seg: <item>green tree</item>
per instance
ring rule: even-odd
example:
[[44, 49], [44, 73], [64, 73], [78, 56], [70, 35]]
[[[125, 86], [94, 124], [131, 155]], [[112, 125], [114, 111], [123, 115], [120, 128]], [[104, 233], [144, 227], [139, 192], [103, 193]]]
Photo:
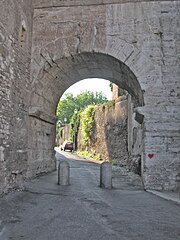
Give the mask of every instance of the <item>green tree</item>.
[[111, 90], [112, 93], [113, 90], [113, 83], [111, 82], [110, 81], [109, 86]]
[[86, 107], [86, 106], [94, 104], [94, 105], [103, 103], [107, 101], [107, 99], [102, 92], [95, 92], [95, 93], [90, 91], [87, 91], [83, 92], [78, 95], [77, 96], [77, 100], [78, 108], [81, 109]]
[[58, 119], [58, 126], [59, 128], [63, 126], [65, 123], [69, 123], [72, 116], [74, 112], [74, 111], [77, 107], [77, 101], [76, 97], [74, 97], [72, 93], [69, 93], [64, 95], [62, 100], [59, 101], [57, 108], [57, 112], [56, 112]]
[[97, 92], [85, 91], [74, 97], [72, 93], [69, 93], [64, 95], [62, 100], [59, 101], [57, 108], [57, 118], [58, 116], [57, 127], [59, 128], [63, 126], [65, 122], [68, 123], [70, 123], [70, 121], [76, 109], [78, 111], [85, 108], [87, 106], [93, 104], [93, 105], [100, 104], [108, 101], [105, 95], [101, 92]]
[[88, 146], [92, 132], [92, 129], [94, 121], [94, 117], [95, 107], [97, 106], [93, 105], [89, 105], [89, 106], [85, 108], [83, 112], [81, 114], [82, 132], [82, 136], [83, 144], [86, 146]]

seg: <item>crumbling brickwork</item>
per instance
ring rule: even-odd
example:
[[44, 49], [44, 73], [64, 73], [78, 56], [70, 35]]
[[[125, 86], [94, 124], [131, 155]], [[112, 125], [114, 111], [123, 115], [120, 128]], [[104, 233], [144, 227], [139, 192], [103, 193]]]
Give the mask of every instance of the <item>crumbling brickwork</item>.
[[[94, 122], [90, 139], [90, 143], [87, 149], [92, 153], [100, 154], [102, 160], [106, 161], [107, 159], [115, 164], [122, 166], [128, 166], [128, 158], [129, 160], [128, 151], [128, 135], [127, 128], [128, 110], [128, 106], [127, 99], [124, 95], [118, 102], [113, 101], [98, 107], [95, 109]], [[81, 150], [85, 150], [82, 141], [81, 128], [78, 135], [78, 146]]]

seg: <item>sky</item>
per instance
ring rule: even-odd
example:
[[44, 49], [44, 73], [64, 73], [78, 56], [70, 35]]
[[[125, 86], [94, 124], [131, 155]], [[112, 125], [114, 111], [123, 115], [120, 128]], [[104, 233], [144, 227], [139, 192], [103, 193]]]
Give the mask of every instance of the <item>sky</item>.
[[82, 80], [77, 83], [76, 83], [69, 88], [63, 93], [73, 93], [74, 96], [78, 95], [78, 94], [87, 90], [95, 92], [103, 92], [105, 96], [106, 96], [108, 100], [112, 100], [112, 94], [111, 90], [109, 86], [110, 82], [108, 80], [94, 78], [88, 79]]

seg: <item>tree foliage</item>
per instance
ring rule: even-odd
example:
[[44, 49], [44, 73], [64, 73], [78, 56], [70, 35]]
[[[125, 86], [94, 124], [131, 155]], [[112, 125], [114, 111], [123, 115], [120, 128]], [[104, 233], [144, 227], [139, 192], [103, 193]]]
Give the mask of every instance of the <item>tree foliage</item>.
[[81, 114], [82, 133], [82, 140], [84, 145], [87, 146], [89, 143], [92, 132], [92, 129], [94, 121], [94, 117], [95, 107], [97, 106], [93, 105], [89, 105], [89, 106], [85, 108], [83, 112]]
[[111, 90], [112, 93], [113, 90], [113, 83], [111, 82], [110, 81], [109, 86]]
[[63, 126], [65, 123], [69, 123], [72, 116], [77, 106], [76, 99], [73, 95], [72, 93], [68, 93], [64, 95], [63, 99], [59, 101], [57, 108], [57, 112], [56, 112], [58, 119], [58, 126], [59, 128]]
[[65, 122], [64, 120], [66, 119], [66, 123], [70, 123], [70, 121], [76, 109], [78, 112], [80, 109], [84, 109], [86, 106], [91, 105], [101, 104], [102, 103], [107, 102], [107, 98], [105, 96], [102, 92], [97, 92], [85, 91], [74, 97], [72, 93], [65, 94], [62, 100], [60, 100], [57, 108], [58, 126], [59, 127], [63, 126]]
[[76, 139], [78, 131], [80, 120], [82, 110], [79, 110], [76, 114], [76, 111], [71, 118], [70, 123], [70, 139], [73, 141]]

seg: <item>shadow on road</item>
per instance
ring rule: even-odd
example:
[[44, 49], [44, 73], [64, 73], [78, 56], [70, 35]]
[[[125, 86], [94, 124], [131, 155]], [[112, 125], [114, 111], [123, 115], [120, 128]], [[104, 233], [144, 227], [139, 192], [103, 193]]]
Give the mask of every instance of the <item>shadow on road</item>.
[[[142, 184], [141, 177], [138, 175], [128, 171], [128, 170], [122, 167], [114, 166], [112, 167], [113, 171], [113, 176], [112, 180], [113, 184], [113, 189], [130, 190], [143, 190], [143, 186]], [[98, 185], [100, 176], [99, 175], [100, 169], [100, 165], [103, 161], [98, 161], [94, 159], [86, 157], [80, 156], [76, 154], [69, 152], [64, 152], [59, 150], [61, 149], [57, 148], [56, 149], [56, 154], [57, 166], [59, 161], [63, 160], [68, 161], [70, 165], [70, 169], [76, 168], [80, 169], [86, 167], [87, 165], [90, 169], [93, 165], [96, 166], [96, 176], [98, 176]]]
[[151, 194], [132, 186], [132, 180], [136, 178], [121, 168], [113, 168], [113, 180], [114, 187], [112, 190], [102, 189], [99, 186], [99, 174], [100, 164], [80, 157], [69, 152], [56, 152], [57, 162], [63, 160], [70, 162], [70, 180], [71, 182], [69, 186], [59, 186], [57, 183], [57, 171], [45, 175], [31, 181], [26, 184], [24, 191], [20, 192], [16, 191], [9, 194], [0, 199], [0, 239], [5, 240], [18, 240], [22, 239], [31, 240], [58, 240], [101, 240], [142, 240], [146, 239], [151, 240], [178, 240], [180, 235], [179, 227], [180, 217], [179, 206], [171, 202], [166, 201]]

